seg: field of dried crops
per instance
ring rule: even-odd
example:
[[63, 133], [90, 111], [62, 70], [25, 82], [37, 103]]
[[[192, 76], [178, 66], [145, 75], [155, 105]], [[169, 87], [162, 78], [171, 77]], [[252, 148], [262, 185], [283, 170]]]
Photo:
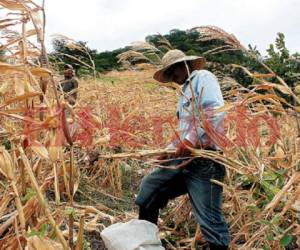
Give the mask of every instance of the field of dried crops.
[[[116, 222], [128, 220], [137, 216], [134, 200], [141, 178], [157, 164], [153, 158], [165, 151], [164, 147], [173, 136], [176, 125], [175, 109], [178, 89], [171, 84], [167, 87], [159, 85], [151, 79], [154, 68], [110, 73], [94, 78], [80, 79], [79, 97], [75, 107], [70, 107], [57, 90], [57, 84], [61, 77], [51, 69], [44, 47], [43, 8], [30, 1], [1, 1], [1, 5], [16, 14], [13, 18], [1, 19], [2, 37], [6, 42], [0, 48], [9, 52], [5, 61], [0, 63], [0, 249], [104, 249], [99, 234], [104, 227]], [[300, 105], [299, 99], [279, 76], [274, 83], [269, 82], [275, 76], [248, 73], [257, 83], [247, 89], [234, 82], [221, 83], [226, 101], [223, 111], [227, 113], [226, 136], [220, 138], [203, 119], [203, 125], [210, 135], [223, 148], [223, 154], [199, 149], [193, 151], [193, 157], [207, 157], [226, 165], [227, 177], [225, 183], [215, 183], [223, 186], [225, 195], [224, 211], [232, 234], [231, 249], [300, 249], [299, 215], [300, 211], [299, 134], [296, 121], [299, 109], [286, 101], [282, 96], [291, 96]], [[191, 211], [188, 198], [181, 197], [171, 203], [168, 209], [162, 211], [160, 225], [161, 237], [167, 249], [194, 249], [205, 244]]]
[[[282, 108], [279, 97], [270, 93], [260, 94], [256, 92], [246, 91], [242, 87], [236, 86], [229, 90], [227, 85], [222, 85], [227, 101], [226, 105], [228, 114], [228, 137], [237, 144], [240, 135], [237, 126], [246, 116], [249, 122], [248, 126], [244, 127], [246, 146], [242, 147], [236, 146], [225, 150], [225, 155], [220, 155], [204, 151], [194, 151], [195, 155], [208, 157], [223, 163], [227, 166], [228, 176], [224, 185], [225, 195], [224, 211], [232, 233], [232, 249], [248, 249], [252, 248], [279, 249], [286, 247], [288, 249], [297, 249], [299, 242], [299, 179], [299, 174], [296, 170], [299, 156], [296, 144], [298, 132], [295, 116], [291, 110]], [[159, 113], [159, 117], [171, 120], [174, 115], [176, 103], [176, 90], [157, 85], [151, 78], [153, 70], [141, 71], [113, 72], [104, 77], [97, 92], [101, 97], [92, 101], [91, 106], [96, 103], [96, 109], [110, 103], [122, 110], [123, 130], [129, 131], [132, 136], [118, 139], [118, 149], [108, 143], [99, 154], [104, 154], [109, 159], [93, 158], [97, 159], [89, 169], [92, 176], [105, 177], [98, 179], [98, 184], [109, 189], [111, 194], [124, 199], [129, 199], [130, 213], [124, 212], [126, 220], [137, 216], [134, 212], [136, 208], [132, 205], [139, 181], [154, 165], [150, 157], [141, 158], [140, 155], [151, 155], [153, 149], [163, 148], [169, 140], [171, 135], [166, 133], [163, 138], [162, 143], [159, 147], [156, 141], [152, 142], [153, 136], [153, 127], [143, 127], [143, 120], [134, 120], [138, 117], [145, 117], [149, 121]], [[162, 236], [168, 249], [187, 249], [194, 248], [195, 241], [204, 242], [197, 229], [187, 197], [182, 197], [172, 203], [168, 209], [164, 211], [160, 225]], [[269, 111], [269, 116], [275, 123], [262, 123], [257, 132], [260, 136], [260, 146], [256, 148], [253, 138], [253, 120]], [[238, 106], [241, 100], [246, 101], [252, 112], [239, 113]], [[111, 125], [107, 124], [108, 131], [112, 137], [121, 135]], [[280, 132], [276, 140], [272, 144], [272, 129], [276, 131], [276, 123]], [[127, 127], [127, 117], [136, 122], [135, 128]], [[274, 93], [272, 85], [262, 85], [258, 88], [267, 89]], [[176, 123], [176, 120], [164, 129], [167, 131], [172, 130]], [[98, 111], [97, 116], [105, 118], [107, 111]], [[110, 93], [108, 100], [103, 101], [105, 93]], [[134, 132], [136, 136], [136, 143], [131, 144]], [[233, 102], [235, 95], [239, 95], [240, 100]], [[84, 92], [89, 93], [88, 87], [93, 88], [90, 83]], [[126, 97], [120, 96], [126, 92]], [[125, 97], [126, 103], [121, 101]], [[114, 120], [111, 116], [109, 122]]]
[[[60, 129], [56, 126], [62, 119], [56, 112], [52, 116], [46, 111], [44, 123], [40, 121], [40, 113], [36, 112], [30, 117], [22, 115], [27, 103], [40, 102], [39, 98], [29, 94], [18, 95], [16, 88], [7, 88], [6, 95], [1, 97], [3, 109], [1, 123], [2, 161], [1, 194], [1, 249], [13, 249], [26, 245], [38, 248], [39, 244], [54, 245], [53, 238], [62, 245], [62, 238], [66, 241], [72, 236], [77, 247], [84, 231], [84, 247], [95, 249], [101, 246], [100, 231], [106, 226], [119, 221], [125, 221], [137, 217], [134, 199], [141, 178], [153, 168], [154, 164], [151, 160], [151, 156], [159, 153], [170, 139], [175, 125], [176, 90], [158, 85], [151, 79], [152, 69], [143, 71], [112, 72], [97, 79], [81, 79], [78, 102], [74, 109], [66, 112], [71, 138], [75, 138], [73, 146], [68, 145], [67, 140], [62, 144], [55, 144], [54, 138], [58, 137]], [[231, 148], [224, 156], [198, 150], [194, 155], [204, 155], [224, 163], [228, 168], [228, 177], [224, 185], [225, 195], [224, 211], [232, 233], [232, 249], [240, 249], [267, 247], [280, 250], [285, 244], [291, 249], [297, 249], [299, 230], [299, 185], [299, 175], [296, 171], [297, 158], [295, 145], [297, 134], [295, 118], [284, 110], [274, 96], [270, 99], [270, 94], [262, 95], [239, 91], [235, 88], [226, 91], [228, 111], [233, 104], [232, 97], [237, 93], [250, 103], [255, 102], [252, 111], [258, 114], [276, 108], [276, 119], [280, 127], [280, 138], [272, 145], [268, 144], [269, 135], [267, 131], [263, 131], [265, 137], [258, 152], [253, 150], [251, 142], [244, 148]], [[204, 243], [198, 231], [187, 197], [182, 197], [170, 204], [169, 208], [163, 212], [160, 226], [162, 237], [168, 249], [192, 249], [196, 239], [199, 245]], [[25, 133], [24, 126], [28, 125], [25, 119], [32, 119], [29, 124], [36, 124], [36, 132]], [[159, 141], [155, 138], [157, 124], [164, 129]], [[35, 138], [28, 147], [23, 144], [29, 134]], [[15, 75], [1, 80], [14, 86]], [[259, 103], [263, 98], [271, 100], [271, 104], [266, 105]], [[50, 89], [47, 95], [49, 99], [55, 94]], [[73, 178], [71, 185], [69, 175], [73, 167]], [[235, 129], [233, 125], [230, 137], [234, 137]], [[74, 198], [70, 194], [70, 189], [74, 189]], [[92, 136], [86, 136], [86, 132]]]

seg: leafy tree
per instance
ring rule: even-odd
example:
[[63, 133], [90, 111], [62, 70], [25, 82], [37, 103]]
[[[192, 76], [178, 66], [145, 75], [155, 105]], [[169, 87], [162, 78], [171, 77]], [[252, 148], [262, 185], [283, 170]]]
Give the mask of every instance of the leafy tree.
[[119, 67], [116, 56], [124, 51], [128, 48], [123, 48], [110, 51], [106, 51], [98, 53], [97, 50], [90, 49], [87, 45], [87, 42], [79, 41], [72, 41], [71, 43], [65, 39], [59, 38], [52, 41], [54, 52], [51, 54], [52, 60], [60, 62], [60, 70], [63, 64], [69, 64], [73, 65], [77, 75], [79, 75], [87, 73], [91, 73], [93, 66], [96, 71], [100, 72], [109, 71], [115, 69]]
[[64, 64], [71, 64], [76, 72], [76, 74], [81, 74], [84, 72], [88, 73], [93, 70], [94, 66], [93, 63], [93, 59], [95, 58], [97, 51], [91, 49], [87, 46], [87, 42], [79, 41], [70, 41], [63, 38], [57, 38], [52, 41], [54, 51], [51, 55], [53, 59], [60, 62], [60, 68], [61, 70]]
[[[234, 63], [241, 64], [247, 61], [247, 59], [243, 53], [239, 51], [227, 51], [220, 54], [205, 54], [206, 52], [218, 47], [225, 45], [225, 43], [221, 40], [217, 40], [201, 41], [199, 32], [195, 31], [185, 31], [177, 29], [173, 29], [167, 34], [162, 36], [169, 41], [173, 48], [181, 50], [188, 55], [201, 55], [206, 57], [208, 61], [221, 63], [226, 64]], [[161, 35], [159, 34], [157, 35], [150, 35], [146, 37], [146, 41], [153, 45], [162, 50], [165, 48], [161, 46]]]
[[293, 86], [296, 81], [300, 79], [300, 74], [299, 76], [300, 68], [300, 57], [299, 53], [292, 54], [291, 56], [289, 51], [286, 47], [285, 41], [285, 37], [283, 33], [278, 33], [275, 42], [275, 44], [271, 44], [267, 50], [269, 56], [265, 60], [266, 64], [277, 74], [285, 80], [289, 86]]
[[96, 53], [95, 57], [94, 57], [96, 68], [96, 70], [100, 72], [109, 71], [113, 69], [117, 69], [119, 66], [117, 62], [118, 61], [117, 56], [119, 54], [127, 50], [126, 48], [121, 48], [111, 51], [107, 51], [99, 53]]

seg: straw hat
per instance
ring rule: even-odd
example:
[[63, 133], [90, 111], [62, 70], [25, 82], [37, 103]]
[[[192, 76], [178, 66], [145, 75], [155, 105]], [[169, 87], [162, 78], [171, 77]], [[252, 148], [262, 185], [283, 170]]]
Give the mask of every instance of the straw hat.
[[165, 72], [172, 66], [177, 63], [187, 61], [191, 62], [190, 63], [191, 69], [192, 71], [198, 69], [200, 69], [204, 67], [206, 61], [205, 58], [196, 56], [187, 56], [181, 51], [176, 49], [168, 51], [163, 57], [162, 60], [162, 69], [158, 70], [154, 75], [153, 78], [158, 81], [164, 83], [170, 82], [170, 78], [169, 80], [167, 76], [165, 76]]

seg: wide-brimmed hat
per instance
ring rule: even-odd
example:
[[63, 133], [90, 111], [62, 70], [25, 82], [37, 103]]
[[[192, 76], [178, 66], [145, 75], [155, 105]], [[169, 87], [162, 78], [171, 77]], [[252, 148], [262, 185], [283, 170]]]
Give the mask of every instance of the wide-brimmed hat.
[[162, 61], [162, 68], [156, 72], [154, 74], [153, 78], [158, 81], [164, 83], [170, 82], [171, 80], [167, 75], [166, 77], [165, 72], [171, 67], [175, 64], [181, 62], [188, 61], [192, 71], [195, 70], [200, 69], [204, 67], [206, 61], [205, 58], [196, 56], [187, 56], [180, 50], [175, 49], [169, 51], [163, 56]]

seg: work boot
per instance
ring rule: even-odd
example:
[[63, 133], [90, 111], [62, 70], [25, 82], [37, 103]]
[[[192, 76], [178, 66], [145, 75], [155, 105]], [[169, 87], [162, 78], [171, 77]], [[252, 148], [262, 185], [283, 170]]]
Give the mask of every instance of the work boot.
[[209, 246], [210, 250], [228, 250], [228, 246], [224, 246], [218, 245], [211, 243], [209, 243]]
[[139, 218], [137, 219], [141, 220], [145, 220], [157, 225], [159, 213], [159, 209], [146, 209], [145, 207], [141, 206], [140, 205], [139, 214]]

